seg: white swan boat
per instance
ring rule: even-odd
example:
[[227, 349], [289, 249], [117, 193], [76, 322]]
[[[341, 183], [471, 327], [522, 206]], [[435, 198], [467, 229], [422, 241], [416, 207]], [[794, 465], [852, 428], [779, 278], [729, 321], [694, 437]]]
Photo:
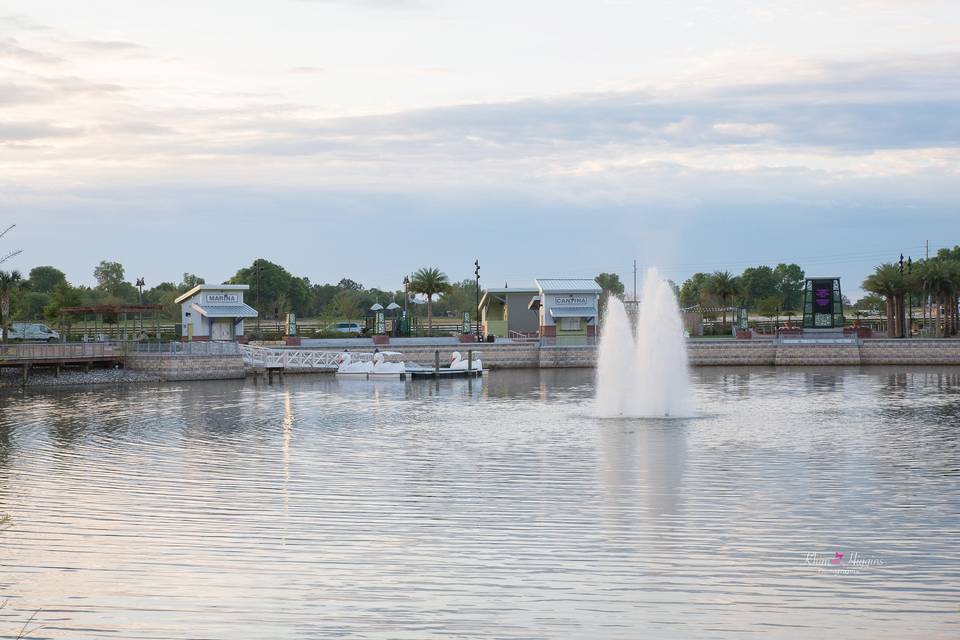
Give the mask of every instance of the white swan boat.
[[405, 377], [406, 367], [404, 362], [387, 362], [384, 355], [402, 355], [397, 352], [377, 352], [373, 358], [373, 368], [369, 377], [373, 379], [401, 379]]
[[458, 351], [454, 351], [452, 355], [452, 359], [448, 369], [453, 370], [465, 370], [470, 369], [476, 371], [483, 371], [482, 361], [478, 358], [473, 358], [469, 366], [467, 361], [463, 359], [462, 354]]
[[336, 360], [337, 365], [336, 376], [355, 377], [366, 379], [373, 370], [374, 366], [374, 362], [367, 360], [368, 361], [360, 360], [360, 354], [352, 354], [348, 352], [344, 352], [339, 355]]

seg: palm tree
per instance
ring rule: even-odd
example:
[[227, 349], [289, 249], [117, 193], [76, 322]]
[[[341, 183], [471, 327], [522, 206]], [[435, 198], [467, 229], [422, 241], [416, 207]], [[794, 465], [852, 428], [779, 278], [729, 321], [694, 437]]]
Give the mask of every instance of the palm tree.
[[944, 316], [936, 326], [936, 334], [941, 337], [952, 333], [954, 320], [955, 298], [960, 282], [960, 271], [953, 262], [935, 259], [922, 262], [919, 271], [919, 280], [925, 293], [930, 295], [944, 310]]
[[898, 265], [891, 263], [885, 263], [876, 267], [874, 272], [863, 281], [862, 288], [867, 291], [884, 297], [886, 302], [887, 330], [887, 337], [903, 337], [903, 297], [910, 288], [907, 279], [901, 271]]
[[706, 289], [707, 293], [717, 300], [723, 306], [722, 319], [722, 326], [726, 327], [726, 312], [731, 299], [740, 294], [742, 288], [739, 279], [727, 271], [716, 271], [708, 277], [706, 284]]
[[425, 267], [418, 270], [414, 273], [409, 286], [410, 290], [416, 293], [421, 293], [427, 296], [428, 334], [432, 336], [432, 300], [433, 296], [445, 292], [449, 287], [449, 281], [447, 275], [443, 273], [437, 268], [429, 268]]
[[10, 299], [13, 294], [26, 288], [26, 281], [24, 281], [19, 271], [14, 270], [10, 272], [0, 271], [0, 314], [2, 314], [2, 333], [0, 337], [4, 343], [7, 341], [7, 335], [8, 319], [10, 308]]

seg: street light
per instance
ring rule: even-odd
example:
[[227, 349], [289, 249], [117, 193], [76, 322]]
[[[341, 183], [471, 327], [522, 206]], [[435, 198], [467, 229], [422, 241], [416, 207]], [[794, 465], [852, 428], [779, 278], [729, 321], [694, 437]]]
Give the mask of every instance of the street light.
[[403, 281], [404, 289], [405, 293], [404, 300], [404, 319], [407, 324], [408, 333], [409, 335], [409, 328], [410, 322], [408, 314], [409, 288], [410, 281], [409, 277], [405, 275]]
[[[907, 336], [908, 338], [912, 337], [912, 290], [908, 288], [907, 300], [908, 316], [909, 319], [907, 327], [908, 327]], [[908, 276], [912, 274], [912, 257], [908, 257], [907, 264], [907, 270]]]
[[[145, 285], [145, 281], [143, 277], [139, 277], [141, 278], [137, 278], [135, 285], [138, 289], [138, 297], [139, 303], [142, 307], [143, 302], [142, 295], [142, 290]], [[140, 318], [140, 333], [143, 334], [143, 313], [142, 308], [139, 313]]]
[[479, 306], [480, 302], [480, 298], [479, 294], [480, 288], [480, 268], [478, 258], [475, 262], [476, 292], [476, 324], [475, 339], [480, 342], [480, 310]]

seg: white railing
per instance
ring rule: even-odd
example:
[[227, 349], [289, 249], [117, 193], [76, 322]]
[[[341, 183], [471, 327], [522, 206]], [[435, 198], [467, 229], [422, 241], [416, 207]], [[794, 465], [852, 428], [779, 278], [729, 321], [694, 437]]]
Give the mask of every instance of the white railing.
[[[338, 358], [344, 353], [340, 351], [281, 349], [271, 349], [253, 345], [238, 345], [246, 366], [251, 367], [304, 369], [327, 370], [336, 370], [338, 366]], [[373, 355], [369, 353], [350, 353], [352, 362], [372, 360]]]
[[513, 330], [508, 330], [508, 337], [515, 342], [537, 342], [540, 340], [538, 332], [521, 332]]

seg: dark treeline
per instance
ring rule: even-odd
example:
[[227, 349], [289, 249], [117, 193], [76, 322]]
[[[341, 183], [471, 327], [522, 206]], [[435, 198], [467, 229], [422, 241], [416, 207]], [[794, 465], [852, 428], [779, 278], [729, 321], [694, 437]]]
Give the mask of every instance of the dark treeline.
[[777, 313], [797, 312], [801, 309], [805, 274], [799, 265], [782, 263], [774, 267], [764, 265], [746, 268], [739, 276], [727, 271], [716, 271], [712, 273], [696, 273], [682, 283], [679, 293], [681, 307], [701, 306], [709, 308], [739, 306], [747, 307], [763, 315], [773, 315]]
[[[168, 320], [179, 319], [180, 310], [173, 300], [196, 285], [206, 283], [203, 277], [185, 272], [178, 281], [169, 281], [142, 287], [142, 296], [122, 264], [103, 260], [93, 270], [96, 286], [74, 285], [68, 282], [64, 272], [52, 266], [38, 266], [9, 284], [0, 283], [9, 298], [11, 320], [44, 320], [57, 324], [63, 323], [61, 309], [65, 307], [132, 304], [159, 304], [163, 306], [162, 316]], [[360, 283], [346, 277], [333, 284], [315, 284], [305, 277], [295, 276], [281, 266], [262, 258], [237, 271], [226, 283], [250, 285], [244, 301], [258, 309], [263, 317], [282, 316], [291, 311], [304, 318], [358, 319], [376, 302], [385, 306], [392, 302], [403, 305], [406, 292], [402, 289], [391, 291], [365, 287]], [[440, 316], [474, 310], [476, 305], [476, 282], [471, 280], [449, 283], [439, 270], [434, 270], [441, 277], [440, 290], [431, 303], [433, 314]], [[409, 293], [417, 293], [419, 281], [415, 280], [408, 287]], [[412, 311], [423, 305], [409, 304]]]

